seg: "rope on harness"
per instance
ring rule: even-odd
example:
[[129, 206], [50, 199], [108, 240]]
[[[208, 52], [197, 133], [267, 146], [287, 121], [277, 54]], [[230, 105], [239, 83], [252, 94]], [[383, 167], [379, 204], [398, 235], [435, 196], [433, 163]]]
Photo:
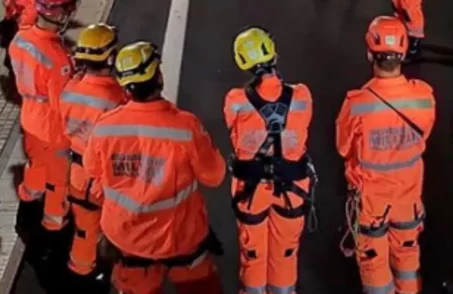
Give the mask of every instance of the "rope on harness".
[[[346, 223], [347, 229], [340, 243], [340, 249], [343, 253], [346, 258], [353, 257], [357, 243], [357, 239], [359, 231], [359, 224], [358, 217], [360, 210], [360, 194], [355, 188], [348, 191], [348, 194], [345, 206]], [[353, 240], [354, 246], [350, 247], [345, 246], [349, 236], [351, 236]]]
[[319, 180], [313, 163], [311, 159], [311, 157], [310, 156], [307, 164], [308, 174], [310, 180], [309, 193], [309, 198], [311, 202], [307, 217], [307, 226], [309, 233], [313, 233], [317, 231], [319, 227], [319, 219], [318, 219], [316, 210], [315, 201], [316, 197], [315, 196], [315, 189], [317, 185]]

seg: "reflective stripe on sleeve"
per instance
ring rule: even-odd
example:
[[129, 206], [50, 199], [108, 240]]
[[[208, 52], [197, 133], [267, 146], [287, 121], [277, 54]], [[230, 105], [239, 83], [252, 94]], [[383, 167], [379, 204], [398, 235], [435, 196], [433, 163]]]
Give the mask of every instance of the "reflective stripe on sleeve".
[[184, 201], [188, 199], [191, 194], [196, 191], [199, 183], [195, 181], [188, 186], [184, 188], [171, 198], [165, 200], [159, 201], [149, 204], [138, 203], [129, 196], [109, 187], [105, 186], [103, 187], [106, 199], [114, 202], [130, 212], [139, 214], [142, 213], [149, 213], [163, 210], [173, 208], [177, 206]]

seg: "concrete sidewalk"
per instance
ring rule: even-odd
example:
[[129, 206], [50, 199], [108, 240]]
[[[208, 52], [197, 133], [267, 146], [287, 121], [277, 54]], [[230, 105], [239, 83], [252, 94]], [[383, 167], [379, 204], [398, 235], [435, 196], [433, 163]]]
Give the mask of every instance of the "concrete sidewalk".
[[[15, 220], [18, 204], [18, 200], [15, 193], [14, 180], [15, 176], [20, 176], [20, 168], [25, 163], [25, 159], [22, 149], [22, 142], [20, 132], [20, 127], [18, 122], [19, 110], [19, 106], [12, 100], [14, 93], [8, 93], [11, 86], [6, 87], [2, 86], [3, 90], [0, 95], [0, 192], [0, 294], [5, 294], [10, 293], [16, 275], [20, 266], [25, 247], [14, 230]], [[85, 24], [106, 20], [113, 4], [114, 0], [84, 0], [82, 3], [75, 18]], [[7, 75], [8, 75], [7, 69], [2, 66], [0, 68], [0, 83], [8, 83]], [[73, 30], [67, 33], [74, 41], [77, 37], [79, 30]], [[0, 7], [0, 17], [2, 18], [4, 14], [3, 7]], [[0, 51], [0, 60], [3, 60], [4, 52]]]

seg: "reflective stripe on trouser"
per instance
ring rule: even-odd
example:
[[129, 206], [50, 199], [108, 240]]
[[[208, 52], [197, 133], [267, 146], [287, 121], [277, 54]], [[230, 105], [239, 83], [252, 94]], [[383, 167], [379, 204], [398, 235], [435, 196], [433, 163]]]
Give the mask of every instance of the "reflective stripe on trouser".
[[295, 286], [283, 287], [279, 287], [270, 285], [266, 286], [258, 287], [249, 287], [242, 285], [242, 288], [240, 292], [242, 294], [291, 294], [296, 293], [296, 288]]
[[44, 197], [46, 184], [46, 169], [45, 165], [41, 164], [36, 160], [31, 166], [29, 161], [25, 166], [24, 173], [24, 177], [23, 181], [19, 187], [18, 192], [19, 198], [23, 201], [28, 202], [38, 200], [40, 200]]
[[44, 205], [44, 217], [42, 223], [45, 228], [49, 230], [59, 230], [65, 226], [66, 222], [66, 217], [69, 207], [66, 197], [68, 188], [67, 187], [67, 172], [69, 167], [68, 154], [69, 154], [67, 149], [49, 145], [48, 147], [47, 158], [47, 167], [46, 171], [47, 179], [47, 187]]
[[120, 292], [127, 293], [163, 294], [161, 287], [167, 274], [169, 280], [174, 284], [178, 293], [198, 293], [223, 294], [217, 271], [211, 256], [208, 254], [201, 258], [196, 263], [190, 266], [174, 267], [169, 269], [162, 265], [158, 264], [153, 265], [147, 268], [131, 268], [123, 267], [119, 264], [115, 265], [113, 272], [113, 276], [112, 280], [114, 285]]
[[[246, 224], [238, 221], [239, 238], [240, 248], [240, 260], [241, 264], [240, 271], [241, 293], [248, 294], [292, 294], [296, 293], [296, 286], [298, 274], [298, 259], [299, 239], [304, 227], [304, 218], [300, 217], [289, 219], [278, 214], [273, 209], [269, 209], [269, 215], [262, 223], [256, 224]], [[284, 205], [283, 200], [272, 195], [272, 191], [268, 191], [263, 192], [258, 190], [260, 194], [255, 195], [253, 204], [249, 211], [246, 204], [239, 204], [239, 208], [244, 212], [253, 214], [257, 214], [266, 209], [266, 202], [268, 207], [269, 203], [280, 206]], [[302, 204], [302, 200], [290, 194], [292, 206], [296, 207]]]
[[[420, 250], [418, 242], [418, 238], [419, 234], [422, 229], [422, 219], [418, 217], [418, 219], [406, 221], [391, 222], [389, 230], [390, 254], [390, 263], [393, 273], [396, 290], [401, 293], [419, 293], [422, 289], [420, 276], [418, 273], [420, 265]], [[409, 204], [407, 210], [417, 210], [412, 208], [415, 206]], [[417, 211], [414, 213], [418, 214], [421, 212]]]
[[100, 225], [101, 210], [89, 210], [77, 204], [71, 203], [71, 209], [73, 214], [76, 227], [70, 254], [70, 260], [68, 264], [69, 268], [74, 272], [80, 275], [88, 275], [96, 268], [97, 246], [97, 242], [101, 232]]
[[380, 286], [372, 286], [364, 285], [363, 288], [364, 293], [369, 294], [385, 294], [394, 293], [394, 286], [393, 281], [392, 281], [388, 283], [388, 284]]

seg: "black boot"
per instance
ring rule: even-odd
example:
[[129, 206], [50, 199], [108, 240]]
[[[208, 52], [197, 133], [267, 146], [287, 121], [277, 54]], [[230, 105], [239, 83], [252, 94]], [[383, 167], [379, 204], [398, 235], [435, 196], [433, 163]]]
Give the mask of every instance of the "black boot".
[[68, 270], [67, 288], [65, 289], [64, 293], [71, 294], [106, 294], [110, 293], [110, 274], [103, 273], [96, 269], [96, 270], [91, 273], [87, 275], [80, 275], [70, 270]]
[[409, 37], [409, 46], [408, 51], [404, 60], [405, 63], [413, 63], [419, 61], [421, 58], [421, 47], [420, 49], [421, 42], [421, 38]]
[[15, 229], [17, 233], [25, 242], [28, 238], [30, 233], [39, 229], [43, 215], [43, 208], [44, 204], [43, 201], [34, 201], [30, 202], [20, 201], [16, 217], [16, 222]]

